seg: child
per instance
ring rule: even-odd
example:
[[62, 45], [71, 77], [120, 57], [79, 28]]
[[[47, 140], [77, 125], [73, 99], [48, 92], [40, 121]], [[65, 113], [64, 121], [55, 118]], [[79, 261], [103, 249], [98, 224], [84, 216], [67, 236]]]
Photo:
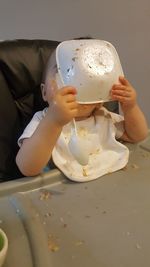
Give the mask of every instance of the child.
[[[138, 104], [135, 90], [125, 77], [119, 77], [118, 84], [113, 84], [111, 91], [111, 99], [119, 101], [124, 117], [108, 111], [100, 104], [77, 104], [76, 97], [77, 90], [70, 85], [59, 88], [53, 78], [56, 73], [56, 67], [50, 59], [46, 68], [44, 82], [41, 87], [43, 99], [48, 102], [48, 107], [42, 111], [36, 113], [20, 138], [18, 142], [20, 147], [16, 158], [16, 162], [21, 172], [26, 176], [39, 175], [52, 157], [55, 164], [66, 176], [72, 180], [79, 181], [87, 181], [95, 179], [106, 173], [111, 172], [122, 168], [127, 164], [129, 153], [128, 148], [116, 140], [120, 140], [133, 143], [138, 142], [146, 138], [148, 131], [146, 120]], [[77, 127], [80, 133], [82, 139], [85, 144], [85, 151], [89, 156], [89, 164], [86, 166], [82, 166], [75, 160], [68, 147], [68, 143], [71, 135], [71, 122], [74, 117], [76, 119]], [[50, 65], [52, 66], [51, 73], [48, 70]]]

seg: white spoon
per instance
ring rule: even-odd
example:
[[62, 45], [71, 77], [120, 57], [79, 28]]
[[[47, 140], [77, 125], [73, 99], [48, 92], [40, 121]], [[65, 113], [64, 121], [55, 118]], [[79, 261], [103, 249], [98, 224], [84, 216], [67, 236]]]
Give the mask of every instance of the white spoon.
[[74, 119], [72, 120], [71, 135], [70, 140], [68, 144], [70, 151], [74, 157], [79, 163], [79, 164], [83, 165], [83, 166], [88, 164], [89, 158], [89, 156], [85, 149], [85, 144], [83, 139], [78, 135], [77, 130], [76, 124]]

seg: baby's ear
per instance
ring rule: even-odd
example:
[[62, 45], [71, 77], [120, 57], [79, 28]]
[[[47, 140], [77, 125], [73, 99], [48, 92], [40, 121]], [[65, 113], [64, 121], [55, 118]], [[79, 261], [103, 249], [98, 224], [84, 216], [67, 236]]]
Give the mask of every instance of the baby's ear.
[[46, 87], [44, 83], [41, 83], [41, 89], [42, 97], [44, 101], [47, 101], [46, 92]]

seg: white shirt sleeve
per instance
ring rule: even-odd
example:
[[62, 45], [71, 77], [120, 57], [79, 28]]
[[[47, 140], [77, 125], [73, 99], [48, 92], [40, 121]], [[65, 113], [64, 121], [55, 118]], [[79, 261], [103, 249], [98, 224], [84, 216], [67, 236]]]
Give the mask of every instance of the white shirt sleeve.
[[112, 118], [113, 123], [115, 128], [116, 134], [116, 139], [119, 139], [123, 134], [125, 130], [124, 127], [124, 117], [121, 115], [111, 112], [110, 113], [110, 114]]
[[26, 127], [24, 131], [20, 137], [19, 136], [18, 143], [19, 147], [21, 147], [22, 143], [22, 141], [26, 138], [30, 138], [36, 129], [38, 127], [39, 123], [43, 117], [43, 113], [44, 115], [43, 111], [38, 111], [40, 112], [36, 112], [30, 122]]

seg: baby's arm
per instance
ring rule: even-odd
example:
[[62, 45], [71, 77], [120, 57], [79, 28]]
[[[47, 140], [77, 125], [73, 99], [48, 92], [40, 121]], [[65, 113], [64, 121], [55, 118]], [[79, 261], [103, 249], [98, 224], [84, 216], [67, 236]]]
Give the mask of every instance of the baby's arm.
[[16, 162], [21, 172], [26, 176], [33, 176], [39, 174], [46, 165], [51, 157], [52, 151], [62, 130], [62, 127], [67, 123], [74, 117], [76, 116], [77, 110], [77, 104], [75, 100], [75, 95], [76, 91], [75, 88], [69, 86], [58, 90], [52, 99], [49, 100], [49, 107], [47, 112], [45, 116], [41, 121], [33, 134], [30, 138], [24, 139], [23, 143], [18, 153], [16, 158]]
[[120, 84], [117, 84], [113, 85], [111, 92], [112, 99], [117, 100], [119, 101], [124, 115], [124, 123], [125, 131], [121, 139], [125, 141], [132, 142], [138, 142], [146, 138], [146, 137], [148, 133], [148, 128], [145, 117], [143, 113], [137, 103], [136, 94], [136, 92], [132, 86], [128, 81], [128, 80], [121, 76], [119, 79]]

